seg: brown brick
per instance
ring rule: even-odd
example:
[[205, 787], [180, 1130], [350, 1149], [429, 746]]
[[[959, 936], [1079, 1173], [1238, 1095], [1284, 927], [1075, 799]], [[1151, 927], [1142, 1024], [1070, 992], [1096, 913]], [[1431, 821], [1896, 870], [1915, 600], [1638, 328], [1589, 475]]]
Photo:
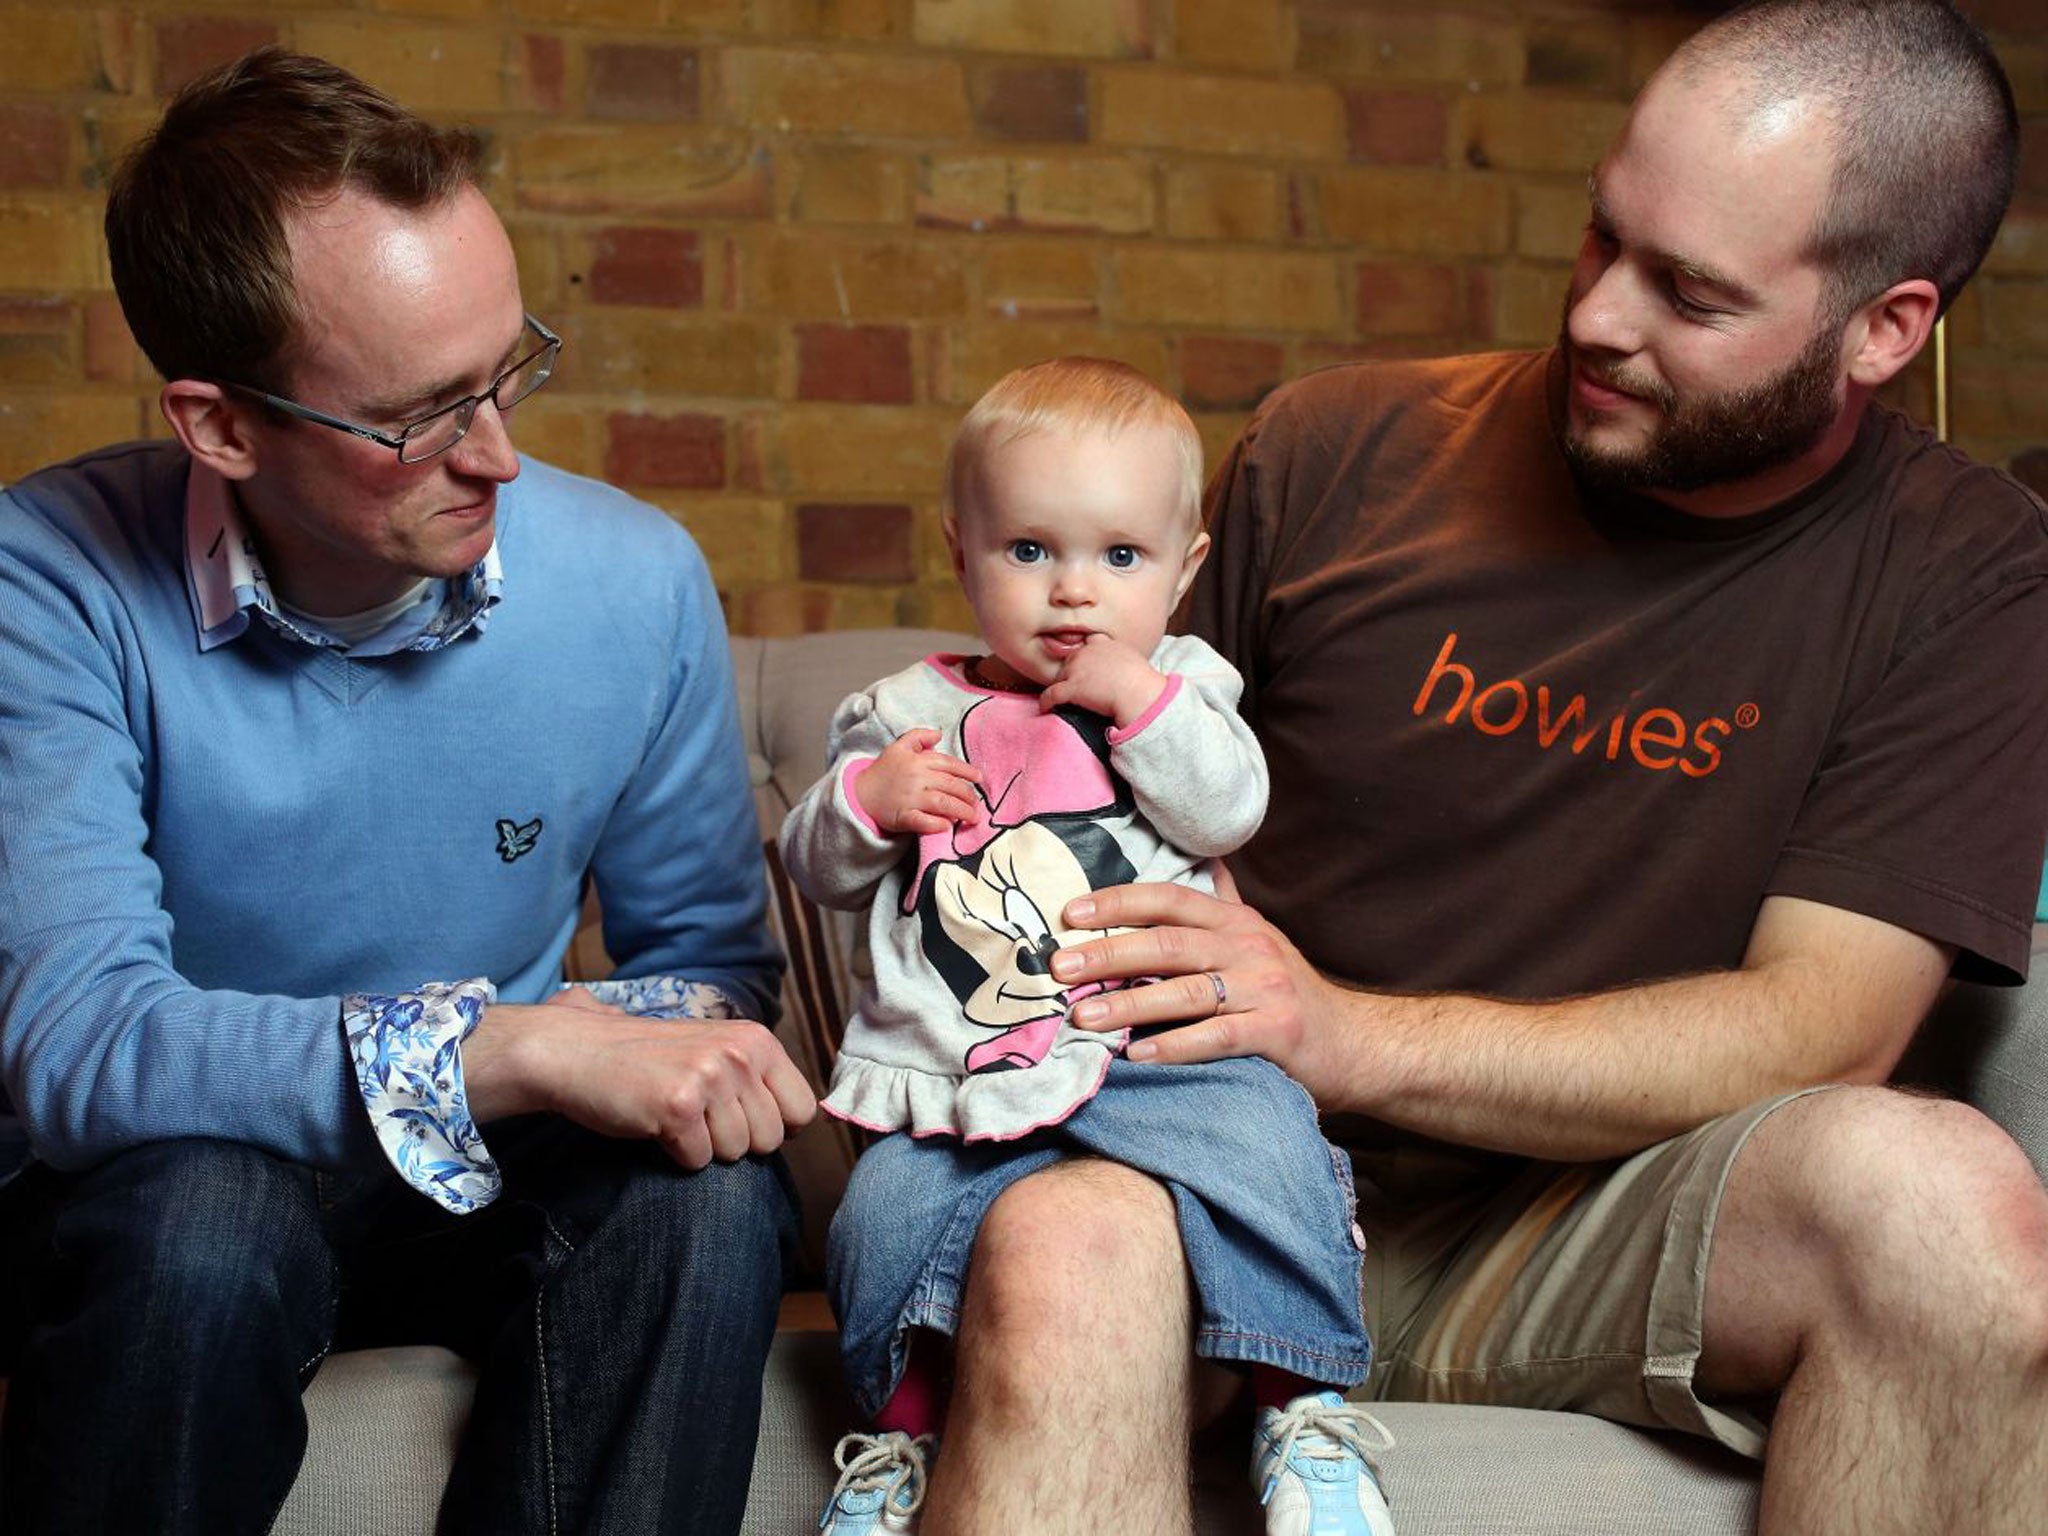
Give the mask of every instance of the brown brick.
[[972, 105], [975, 129], [981, 136], [1002, 140], [1057, 142], [1086, 142], [1089, 132], [1088, 87], [1085, 71], [1071, 65], [994, 65], [979, 72], [972, 81]]
[[1570, 271], [1562, 266], [1537, 267], [1518, 264], [1493, 270], [1493, 337], [1507, 346], [1539, 346], [1551, 343], [1559, 332]]
[[1205, 476], [1221, 465], [1241, 435], [1249, 418], [1247, 412], [1212, 413], [1204, 412], [1195, 415], [1194, 419], [1202, 445]]
[[153, 371], [133, 339], [116, 298], [110, 292], [89, 296], [85, 304], [83, 318], [83, 372], [89, 381], [110, 383], [145, 383], [154, 377]]
[[981, 156], [944, 156], [923, 163], [916, 212], [920, 224], [969, 229], [1026, 229], [1054, 232], [1146, 233], [1154, 226], [1156, 197], [1150, 165], [1133, 159], [1106, 157], [1049, 159]]
[[593, 309], [568, 315], [558, 327], [571, 343], [563, 353], [564, 382], [581, 389], [740, 399], [773, 397], [780, 372], [780, 329], [771, 321]]
[[795, 568], [788, 510], [781, 501], [702, 494], [682, 494], [654, 489], [649, 498], [687, 528], [702, 551], [719, 587], [794, 580]]
[[802, 400], [833, 401], [880, 404], [912, 402], [915, 395], [910, 332], [907, 326], [848, 326], [812, 324], [797, 326], [798, 378], [797, 397]]
[[201, 73], [278, 40], [278, 29], [273, 23], [245, 17], [186, 16], [157, 21], [154, 28], [155, 57], [154, 88], [158, 96], [168, 96]]
[[1344, 93], [1349, 155], [1353, 162], [1388, 165], [1441, 165], [1446, 158], [1450, 118], [1449, 105], [1441, 95], [1428, 91], [1351, 88]]
[[908, 42], [911, 35], [911, 19], [907, 0], [803, 0], [798, 9], [805, 33], [827, 39], [875, 42]]
[[141, 438], [146, 434], [145, 415], [153, 419], [155, 411], [139, 397], [126, 395], [40, 395], [15, 392], [0, 402], [0, 483], [14, 481], [41, 467], [108, 444]]
[[0, 298], [0, 381], [10, 385], [59, 384], [74, 381], [79, 373], [77, 308], [67, 300], [43, 298]]
[[1166, 179], [1166, 233], [1175, 239], [1275, 242], [1282, 238], [1282, 183], [1279, 174], [1269, 169], [1218, 162], [1200, 162], [1173, 168]]
[[1078, 243], [1026, 240], [980, 245], [983, 308], [986, 313], [1011, 318], [1078, 320], [1093, 318], [1098, 312], [1101, 279], [1095, 248]]
[[551, 128], [522, 138], [512, 146], [513, 181], [521, 208], [567, 213], [616, 213], [675, 218], [767, 218], [772, 210], [772, 169], [767, 148], [756, 144], [752, 135], [721, 128], [629, 124]]
[[1441, 82], [1466, 87], [1520, 83], [1525, 73], [1525, 55], [1520, 29], [1510, 20], [1439, 11], [1393, 12], [1380, 5], [1318, 5], [1302, 7], [1298, 66], [1321, 74], [1367, 79]]
[[2048, 115], [2026, 118], [2021, 125], [2017, 196], [2048, 204]]
[[912, 36], [923, 47], [980, 51], [1101, 57], [1144, 57], [1152, 52], [1151, 7], [1142, 0], [914, 0]]
[[2029, 34], [2037, 31], [2042, 21], [2037, 0], [1968, 0], [1963, 8], [1980, 27], [1992, 34]]
[[1698, 26], [1700, 18], [1681, 11], [1677, 13], [1653, 12], [1647, 15], [1632, 15], [1627, 18], [1625, 28], [1628, 50], [1628, 90], [1637, 91]]
[[85, 183], [96, 191], [103, 191], [110, 183], [114, 167], [128, 150], [156, 127], [160, 113], [157, 102], [140, 98], [96, 98], [78, 114], [85, 150]]
[[567, 60], [565, 46], [560, 38], [550, 35], [526, 33], [518, 38], [520, 73], [524, 89], [524, 105], [547, 113], [560, 113], [565, 109], [567, 98]]
[[1984, 265], [1986, 274], [2014, 274], [2035, 275], [2048, 274], [2048, 206], [2037, 208], [2016, 206], [2009, 211]]
[[1971, 436], [2004, 438], [2037, 436], [2044, 428], [2044, 400], [2048, 400], [2048, 360], [2031, 360], [1993, 364], [1954, 371], [1951, 378], [1951, 414], [1954, 433], [1959, 439]]
[[958, 414], [955, 410], [889, 406], [797, 404], [763, 419], [761, 452], [767, 488], [810, 500], [889, 500], [936, 496], [943, 459]]
[[[2048, 355], [2048, 282], [2001, 279], [1979, 281], [1971, 286], [1949, 315], [1951, 347], [1970, 339], [1965, 323], [1981, 304], [1985, 329], [2005, 351]], [[2043, 401], [2043, 425], [2048, 427], [2048, 401]]]
[[832, 593], [818, 588], [769, 587], [735, 593], [728, 621], [734, 634], [775, 637], [826, 631], [832, 627], [833, 611]]
[[1511, 187], [1505, 179], [1466, 171], [1435, 172], [1386, 169], [1352, 169], [1327, 172], [1318, 177], [1321, 225], [1325, 238], [1339, 243], [1398, 254], [1437, 255], [1495, 255], [1508, 250], [1511, 230]]
[[1170, 377], [1170, 357], [1167, 338], [1155, 332], [1027, 319], [1014, 323], [976, 325], [956, 328], [941, 379], [932, 393], [958, 407], [967, 406], [1011, 370], [1053, 357], [1084, 355], [1121, 360], [1165, 385]]
[[970, 604], [957, 584], [949, 581], [945, 586], [921, 589], [916, 595], [919, 601], [914, 610], [918, 615], [914, 621], [907, 619], [901, 622], [969, 634], [976, 634], [978, 626]]
[[102, 275], [106, 266], [98, 210], [73, 204], [15, 201], [0, 205], [0, 292], [53, 293], [109, 286]]
[[1219, 329], [1318, 331], [1340, 323], [1342, 310], [1335, 262], [1320, 255], [1187, 249], [1135, 248], [1118, 252], [1113, 259], [1112, 317], [1124, 324], [1188, 325]]
[[1101, 109], [1096, 135], [1103, 143], [1221, 154], [1308, 159], [1337, 159], [1344, 153], [1343, 106], [1335, 89], [1320, 81], [1195, 74], [1150, 67], [1121, 66], [1104, 69], [1098, 75]]
[[780, 49], [736, 48], [725, 52], [721, 67], [725, 105], [735, 121], [755, 129], [894, 137], [965, 137], [971, 129], [964, 75], [958, 60], [940, 57]]
[[840, 145], [807, 143], [793, 158], [785, 160], [787, 175], [782, 205], [787, 216], [805, 223], [890, 225], [908, 223], [912, 204], [912, 171], [906, 157], [863, 145]]
[[699, 235], [694, 231], [669, 228], [615, 227], [598, 231], [590, 240], [590, 257], [586, 286], [593, 302], [693, 309], [703, 306], [704, 274]]
[[547, 389], [517, 407], [512, 435], [520, 451], [575, 473], [595, 477], [603, 475], [605, 440], [603, 402], [575, 393], [573, 387], [552, 382]]
[[373, 11], [468, 23], [496, 21], [500, 13], [499, 0], [367, 0], [367, 8]]
[[711, 489], [726, 484], [725, 423], [720, 417], [698, 414], [665, 415], [613, 412], [608, 417], [604, 478], [619, 485]]
[[914, 578], [911, 537], [912, 508], [899, 503], [804, 503], [795, 508], [799, 575], [802, 580], [869, 583], [904, 583]]
[[1514, 187], [1514, 249], [1517, 253], [1538, 260], [1570, 259], [1580, 246], [1590, 214], [1587, 187], [1583, 180], [1544, 182], [1522, 179]]
[[1245, 338], [1200, 336], [1184, 338], [1179, 347], [1183, 399], [1193, 410], [1248, 410], [1283, 379], [1285, 366], [1284, 350], [1278, 343]]
[[1442, 264], [1363, 263], [1357, 269], [1357, 325], [1360, 332], [1369, 336], [1425, 335], [1450, 336], [1462, 333], [1467, 326], [1466, 285], [1460, 269]]
[[[512, 0], [512, 14], [523, 21], [600, 26], [619, 26], [651, 31], [664, 27], [668, 21], [671, 0]], [[694, 4], [693, 11], [706, 8]]]
[[1295, 64], [1296, 35], [1292, 20], [1293, 6], [1280, 0], [1173, 0], [1173, 58], [1202, 66], [1286, 74]]
[[1586, 174], [1618, 136], [1627, 114], [1626, 104], [1569, 97], [1549, 97], [1513, 92], [1472, 97], [1462, 102], [1457, 137], [1461, 158], [1473, 168]]
[[699, 115], [699, 55], [695, 48], [658, 46], [642, 43], [596, 43], [587, 48], [585, 98], [589, 116], [604, 119], [665, 120], [694, 121]]
[[52, 106], [31, 102], [0, 102], [0, 187], [59, 187], [71, 180], [69, 115]]
[[496, 112], [507, 106], [514, 70], [509, 67], [507, 40], [498, 32], [452, 24], [432, 25], [381, 18], [322, 19], [306, 18], [294, 24], [294, 46], [351, 70], [413, 110], [432, 117]]
[[933, 319], [964, 313], [968, 302], [963, 249], [952, 241], [870, 238], [843, 231], [764, 229], [748, 234], [743, 253], [745, 306], [790, 318], [859, 321], [882, 319]]
[[555, 222], [539, 220], [513, 212], [509, 216], [500, 212], [512, 244], [525, 305], [543, 318], [562, 312], [570, 288], [562, 252], [559, 226]]
[[1588, 25], [1582, 19], [1566, 23], [1532, 25], [1528, 33], [1525, 83], [1533, 87], [1558, 87], [1619, 95], [1628, 92], [1630, 51], [1626, 33], [1610, 25]]
[[24, 94], [121, 88], [109, 79], [103, 65], [101, 39], [90, 12], [47, 7], [0, 10], [0, 32], [7, 44], [0, 52], [0, 91]]

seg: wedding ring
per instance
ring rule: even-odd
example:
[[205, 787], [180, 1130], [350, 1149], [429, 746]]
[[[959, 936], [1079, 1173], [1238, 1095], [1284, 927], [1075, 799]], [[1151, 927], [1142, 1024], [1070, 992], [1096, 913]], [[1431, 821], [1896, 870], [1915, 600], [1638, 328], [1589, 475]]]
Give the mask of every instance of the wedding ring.
[[1215, 1012], [1221, 1014], [1227, 1002], [1227, 990], [1223, 979], [1219, 973], [1212, 971], [1205, 973], [1211, 982], [1215, 992], [1216, 1002]]

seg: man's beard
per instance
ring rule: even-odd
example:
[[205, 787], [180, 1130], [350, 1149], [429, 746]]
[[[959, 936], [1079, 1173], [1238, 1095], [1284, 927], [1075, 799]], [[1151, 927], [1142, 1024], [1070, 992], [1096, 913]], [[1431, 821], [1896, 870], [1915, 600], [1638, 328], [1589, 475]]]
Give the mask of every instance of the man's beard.
[[1837, 327], [1818, 326], [1799, 356], [1780, 373], [1754, 386], [1682, 399], [1665, 383], [1636, 376], [1625, 369], [1600, 369], [1583, 362], [1562, 330], [1559, 343], [1568, 364], [1577, 361], [1593, 379], [1654, 404], [1663, 417], [1640, 446], [1616, 450], [1599, 450], [1564, 422], [1560, 445], [1579, 482], [1593, 491], [1690, 492], [1743, 479], [1790, 462], [1815, 445], [1837, 418], [1841, 338]]

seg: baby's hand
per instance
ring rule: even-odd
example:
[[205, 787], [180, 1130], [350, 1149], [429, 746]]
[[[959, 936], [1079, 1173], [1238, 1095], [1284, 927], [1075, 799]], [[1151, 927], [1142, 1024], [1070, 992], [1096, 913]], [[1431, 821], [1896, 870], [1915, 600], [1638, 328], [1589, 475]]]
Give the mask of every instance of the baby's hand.
[[1066, 661], [1058, 678], [1040, 694], [1040, 708], [1047, 711], [1068, 703], [1111, 717], [1119, 727], [1127, 727], [1149, 710], [1167, 685], [1167, 678], [1151, 666], [1145, 655], [1126, 643], [1100, 633], [1092, 634]]
[[981, 770], [968, 763], [932, 749], [941, 738], [940, 731], [917, 727], [896, 738], [855, 780], [852, 791], [862, 810], [878, 826], [889, 833], [924, 835], [945, 832], [952, 824], [975, 821], [981, 810], [973, 787], [981, 782]]

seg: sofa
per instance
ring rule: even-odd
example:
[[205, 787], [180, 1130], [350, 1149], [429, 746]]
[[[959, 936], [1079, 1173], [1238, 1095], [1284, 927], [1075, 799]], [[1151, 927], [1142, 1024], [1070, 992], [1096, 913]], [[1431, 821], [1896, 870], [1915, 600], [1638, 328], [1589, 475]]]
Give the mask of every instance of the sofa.
[[[1384, 1461], [1389, 1493], [1402, 1536], [1733, 1536], [1754, 1526], [1755, 1467], [1708, 1444], [1568, 1414], [1499, 1408], [1396, 1404], [1375, 1409], [1399, 1441]], [[734, 664], [778, 931], [791, 960], [779, 1033], [796, 1060], [823, 1083], [848, 997], [863, 968], [855, 923], [845, 915], [818, 912], [789, 887], [773, 854], [773, 835], [787, 809], [821, 771], [829, 712], [846, 693], [931, 651], [964, 649], [967, 637], [931, 631], [888, 630], [734, 641]], [[290, 1536], [406, 1536], [431, 1530], [439, 1490], [473, 1390], [469, 1368], [442, 1349], [402, 1348], [343, 1353], [327, 1360], [306, 1396], [312, 1433], [303, 1471], [274, 1529]], [[794, 1536], [813, 1530], [829, 1486], [833, 1442], [855, 1422], [838, 1374], [830, 1317], [814, 1287], [823, 1231], [858, 1148], [847, 1127], [823, 1120], [792, 1141], [787, 1154], [805, 1202], [803, 1257], [770, 1361], [745, 1536]], [[1953, 988], [1901, 1075], [1966, 1096], [2012, 1130], [2048, 1178], [2048, 982], [2021, 989]], [[1261, 1529], [1237, 1442], [1197, 1456], [1197, 1529], [1204, 1536], [1249, 1536]], [[595, 922], [581, 931], [566, 962], [571, 976], [592, 979], [606, 968]]]

